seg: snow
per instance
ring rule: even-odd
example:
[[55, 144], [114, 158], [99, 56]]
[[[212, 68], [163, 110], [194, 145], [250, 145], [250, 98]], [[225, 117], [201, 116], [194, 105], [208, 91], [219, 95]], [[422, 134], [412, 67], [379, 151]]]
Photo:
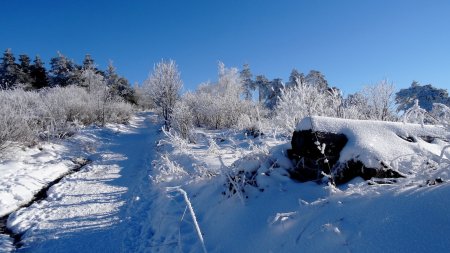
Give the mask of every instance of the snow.
[[[145, 221], [147, 211], [151, 202], [152, 193], [148, 176], [148, 169], [155, 154], [154, 150], [159, 126], [155, 126], [151, 123], [155, 116], [150, 113], [143, 113], [134, 118], [128, 126], [118, 126], [110, 125], [106, 128], [90, 128], [82, 130], [72, 141], [85, 143], [84, 147], [92, 162], [80, 171], [65, 177], [49, 189], [47, 198], [11, 214], [8, 220], [8, 227], [16, 233], [24, 233], [21, 242], [25, 245], [19, 250], [35, 252], [147, 252], [139, 249], [145, 246], [145, 239], [151, 236], [152, 231], [145, 228], [149, 226]], [[11, 240], [2, 235], [0, 239], [0, 252], [10, 252], [11, 246]], [[63, 157], [64, 153], [54, 152]]]
[[[201, 130], [196, 130], [197, 140], [182, 151], [168, 145], [159, 148], [183, 172], [183, 176], [173, 181], [155, 181], [155, 186], [161, 188], [161, 192], [154, 201], [150, 223], [156, 225], [151, 241], [155, 252], [200, 252], [203, 247], [195, 235], [195, 227], [192, 220], [185, 216], [186, 206], [181, 195], [164, 191], [167, 187], [180, 186], [187, 192], [208, 252], [379, 252], [445, 252], [450, 245], [447, 235], [450, 230], [450, 214], [445, 211], [450, 202], [446, 196], [450, 193], [448, 166], [426, 168], [418, 156], [403, 165], [410, 165], [412, 175], [393, 184], [371, 184], [358, 178], [337, 188], [312, 182], [298, 183], [288, 178], [286, 170], [292, 166], [285, 153], [289, 146], [289, 141], [267, 136], [255, 139], [243, 137], [239, 132]], [[339, 132], [347, 127], [364, 133], [362, 128], [368, 126], [388, 132], [418, 136], [422, 134], [440, 136], [444, 133], [438, 128], [409, 125], [403, 129], [404, 124], [368, 122], [364, 125], [352, 126], [351, 122], [322, 118], [317, 129]], [[228, 192], [227, 175], [234, 178], [241, 171], [256, 172], [257, 187], [251, 184], [251, 178], [235, 181], [242, 193]], [[195, 169], [201, 161], [211, 176], [199, 177]], [[427, 185], [426, 180], [444, 174], [444, 183], [436, 185]], [[386, 147], [391, 145], [392, 134], [387, 135], [388, 139], [382, 139], [383, 132], [377, 137]], [[161, 175], [170, 178], [157, 165], [152, 172], [152, 176]], [[210, 139], [225, 141], [216, 141], [217, 147], [210, 151]], [[159, 166], [170, 166], [159, 159]]]
[[[409, 177], [398, 179], [396, 184], [370, 184], [359, 177], [338, 188], [313, 182], [299, 183], [290, 179], [287, 172], [292, 165], [286, 154], [290, 141], [274, 134], [256, 138], [245, 136], [241, 131], [196, 129], [193, 134], [196, 143], [172, 143], [175, 139], [163, 135], [153, 113], [141, 113], [127, 126], [110, 125], [106, 128], [91, 128], [82, 130], [74, 139], [72, 143], [84, 143], [82, 150], [93, 162], [79, 171], [66, 177], [49, 189], [48, 198], [12, 213], [8, 221], [8, 227], [18, 233], [24, 233], [22, 240], [24, 246], [17, 252], [254, 252], [446, 252], [450, 246], [450, 213], [446, 210], [450, 203], [449, 167], [445, 164], [426, 167], [428, 157], [415, 156], [403, 161], [402, 166], [411, 168]], [[363, 145], [366, 137], [362, 128], [369, 127], [367, 131], [381, 130], [376, 137], [385, 146], [395, 145], [398, 140], [392, 140], [397, 134], [418, 137], [424, 134], [443, 134], [439, 128], [427, 127], [391, 123], [363, 122], [356, 126], [347, 121], [313, 117], [314, 129], [353, 134], [354, 145]], [[438, 154], [437, 148], [443, 141], [409, 143], [398, 137], [407, 149]], [[62, 164], [72, 147], [66, 142], [55, 147], [54, 156], [62, 157], [53, 164]], [[11, 240], [0, 234], [0, 252], [13, 252]], [[442, 176], [443, 182], [435, 185], [425, 182], [438, 176]], [[372, 159], [387, 155], [380, 151], [373, 154]], [[3, 160], [16, 163], [21, 159]], [[421, 149], [413, 148], [420, 143]], [[231, 179], [234, 188], [230, 189]], [[48, 159], [45, 165], [53, 160]]]
[[[315, 131], [339, 134], [343, 134], [348, 138], [348, 142], [340, 154], [339, 162], [343, 163], [350, 160], [356, 159], [362, 162], [366, 167], [373, 168], [379, 168], [380, 161], [402, 172], [408, 172], [410, 169], [397, 165], [405, 159], [410, 159], [414, 156], [430, 156], [439, 157], [442, 149], [447, 143], [441, 140], [444, 137], [450, 137], [449, 133], [445, 131], [442, 127], [429, 125], [412, 124], [395, 122], [389, 122], [366, 120], [354, 120], [315, 116], [304, 118], [296, 127], [297, 131], [313, 129]], [[432, 137], [436, 139], [429, 144], [423, 138]], [[417, 142], [410, 142], [404, 139], [409, 137]]]
[[70, 157], [67, 150], [63, 145], [54, 143], [44, 143], [40, 147], [24, 148], [14, 146], [4, 151], [4, 155], [1, 159], [0, 166], [0, 217], [1, 217], [13, 211], [23, 204], [28, 203], [39, 190], [49, 183], [66, 173], [75, 166]]

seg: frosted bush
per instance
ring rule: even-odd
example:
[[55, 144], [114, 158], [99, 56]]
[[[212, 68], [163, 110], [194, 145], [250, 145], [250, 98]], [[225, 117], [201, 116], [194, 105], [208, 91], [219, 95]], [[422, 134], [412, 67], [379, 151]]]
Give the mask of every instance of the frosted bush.
[[4, 145], [7, 141], [26, 143], [34, 142], [39, 138], [50, 138], [55, 137], [62, 138], [75, 132], [80, 126], [94, 124], [102, 125], [106, 122], [123, 123], [129, 120], [133, 112], [133, 107], [118, 97], [113, 97], [109, 94], [107, 86], [102, 83], [97, 86], [93, 85], [89, 87], [89, 92], [84, 88], [75, 86], [59, 87], [44, 89], [39, 92], [31, 91], [26, 91], [18, 89], [0, 91], [0, 104], [3, 108], [0, 112], [0, 145]]
[[42, 115], [43, 111], [42, 104], [37, 93], [35, 92], [28, 92], [21, 90], [6, 90], [0, 91], [0, 103], [2, 110], [0, 110], [0, 146], [4, 146], [8, 141], [28, 143], [35, 141], [42, 124]]
[[164, 134], [167, 138], [162, 139], [159, 144], [160, 145], [164, 143], [166, 143], [170, 145], [175, 149], [182, 152], [187, 152], [188, 150], [188, 144], [187, 140], [181, 137], [177, 132], [172, 129], [166, 130], [163, 126], [162, 130]]
[[294, 131], [295, 127], [300, 120], [307, 116], [324, 116], [337, 117], [339, 113], [339, 109], [336, 107], [340, 106], [340, 97], [330, 93], [328, 91], [322, 92], [317, 87], [307, 84], [299, 84], [292, 87], [288, 87], [281, 90], [281, 95], [275, 110], [276, 114], [274, 117], [274, 125], [278, 126], [286, 134], [290, 134]]
[[171, 116], [171, 127], [175, 129], [179, 134], [180, 132], [181, 137], [185, 139], [191, 139], [191, 132], [193, 128], [194, 117], [193, 117], [191, 109], [188, 105], [186, 100], [182, 99], [184, 100], [177, 101]]

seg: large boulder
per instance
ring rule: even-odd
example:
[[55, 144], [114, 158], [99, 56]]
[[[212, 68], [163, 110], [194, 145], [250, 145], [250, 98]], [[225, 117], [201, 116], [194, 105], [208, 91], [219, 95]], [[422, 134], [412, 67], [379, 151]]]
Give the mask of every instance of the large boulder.
[[293, 134], [291, 143], [292, 149], [288, 150], [288, 157], [294, 161], [294, 167], [290, 172], [291, 177], [302, 182], [322, 179], [324, 174], [331, 175], [331, 179], [337, 184], [345, 183], [358, 176], [366, 180], [373, 178], [396, 178], [403, 177], [409, 173], [407, 167], [398, 166], [400, 159], [406, 159], [414, 155], [438, 156], [438, 152], [443, 143], [434, 141], [447, 135], [444, 129], [433, 126], [423, 126], [416, 124], [408, 124], [393, 122], [388, 122], [353, 120], [340, 119], [323, 117], [307, 117], [300, 122]]

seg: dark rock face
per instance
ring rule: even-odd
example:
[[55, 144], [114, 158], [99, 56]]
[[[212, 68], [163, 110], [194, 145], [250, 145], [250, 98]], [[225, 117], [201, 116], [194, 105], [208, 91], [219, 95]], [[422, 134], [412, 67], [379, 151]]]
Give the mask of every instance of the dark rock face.
[[[334, 166], [339, 159], [340, 152], [348, 141], [347, 137], [342, 134], [338, 134], [319, 132], [313, 132], [310, 130], [305, 131], [294, 131], [291, 143], [292, 149], [288, 151], [289, 158], [293, 160], [296, 168], [291, 173], [291, 177], [302, 182], [306, 181], [317, 180], [322, 178], [321, 172], [330, 173], [330, 169]], [[325, 152], [325, 156], [328, 160], [328, 163], [325, 163], [324, 155], [322, 154], [315, 143], [317, 141], [326, 144]]]
[[[301, 181], [301, 182], [319, 180], [323, 177], [322, 172], [329, 174], [333, 171], [333, 179], [336, 184], [346, 183], [352, 179], [359, 176], [366, 180], [370, 179], [374, 177], [379, 178], [398, 178], [403, 176], [398, 172], [381, 163], [378, 168], [367, 168], [361, 161], [355, 160], [351, 160], [344, 163], [338, 163], [340, 152], [348, 142], [348, 138], [343, 134], [339, 134], [320, 132], [312, 132], [310, 129], [305, 131], [295, 131], [291, 140], [292, 149], [288, 150], [288, 157], [293, 160], [295, 165], [293, 169], [290, 173], [291, 178]], [[327, 144], [323, 155], [315, 143], [317, 141], [321, 144]], [[325, 157], [329, 161], [325, 163]]]

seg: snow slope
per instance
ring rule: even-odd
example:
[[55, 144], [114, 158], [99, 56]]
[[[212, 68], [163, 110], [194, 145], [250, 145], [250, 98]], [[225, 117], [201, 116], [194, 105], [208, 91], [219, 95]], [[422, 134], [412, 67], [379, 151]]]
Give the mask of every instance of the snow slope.
[[145, 228], [152, 197], [148, 175], [151, 161], [155, 154], [154, 150], [159, 127], [153, 123], [155, 116], [149, 113], [144, 113], [135, 118], [131, 124], [125, 128], [110, 124], [109, 129], [94, 128], [83, 130], [77, 138], [88, 138], [93, 140], [90, 158], [93, 162], [80, 171], [69, 176], [50, 188], [47, 199], [20, 210], [11, 215], [8, 221], [8, 227], [17, 233], [24, 233], [22, 240], [23, 246], [18, 252], [142, 252], [141, 248], [152, 234], [151, 230]]
[[19, 206], [29, 202], [37, 192], [47, 184], [66, 173], [74, 166], [68, 153], [68, 149], [64, 145], [53, 143], [45, 143], [38, 147], [28, 148], [12, 147], [6, 150], [0, 162], [0, 217], [1, 217], [17, 209]]
[[[79, 172], [68, 176], [49, 189], [49, 198], [13, 213], [8, 221], [9, 227], [19, 233], [24, 233], [20, 252], [254, 252], [447, 252], [450, 247], [450, 213], [446, 210], [450, 203], [450, 164], [430, 165], [428, 157], [416, 157], [408, 160], [412, 173], [393, 184], [382, 184], [364, 181], [358, 178], [337, 188], [323, 184], [295, 182], [288, 177], [287, 169], [292, 165], [285, 154], [290, 142], [271, 133], [255, 139], [234, 131], [212, 131], [200, 129], [195, 132], [197, 143], [185, 143], [164, 137], [162, 141], [160, 131], [154, 115], [146, 113], [139, 115], [129, 127], [111, 125], [109, 129], [87, 129], [76, 138], [91, 140], [89, 148], [91, 163]], [[11, 244], [5, 241], [0, 252], [11, 252]], [[432, 181], [438, 175], [443, 182]], [[391, 141], [380, 138], [387, 145]]]
[[[243, 134], [200, 130], [203, 137], [182, 150], [177, 145], [165, 147], [160, 150], [168, 159], [160, 159], [152, 172], [155, 185], [161, 192], [152, 208], [151, 222], [155, 232], [151, 239], [154, 246], [153, 252], [202, 252], [202, 243], [195, 231], [194, 221], [186, 210], [187, 205], [180, 194], [170, 189], [178, 187], [186, 191], [195, 213], [207, 252], [447, 252], [450, 247], [450, 214], [446, 210], [450, 203], [449, 165], [445, 164], [441, 167], [425, 167], [427, 157], [415, 158], [408, 164], [413, 168], [408, 178], [401, 178], [394, 184], [379, 184], [373, 181], [369, 183], [358, 178], [337, 188], [323, 184], [295, 182], [287, 177], [286, 169], [292, 166], [284, 154], [289, 145], [289, 140], [282, 140], [267, 135], [259, 139], [245, 138]], [[211, 152], [210, 139], [219, 140], [215, 152]], [[445, 182], [439, 183], [431, 181], [438, 174]], [[385, 146], [392, 140], [379, 138]], [[230, 190], [230, 179], [235, 181], [233, 187], [236, 191]], [[204, 170], [203, 177], [199, 175], [199, 166]], [[158, 176], [167, 180], [156, 180]]]

